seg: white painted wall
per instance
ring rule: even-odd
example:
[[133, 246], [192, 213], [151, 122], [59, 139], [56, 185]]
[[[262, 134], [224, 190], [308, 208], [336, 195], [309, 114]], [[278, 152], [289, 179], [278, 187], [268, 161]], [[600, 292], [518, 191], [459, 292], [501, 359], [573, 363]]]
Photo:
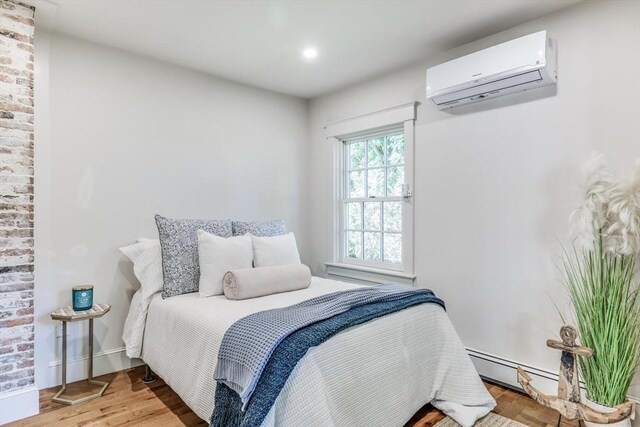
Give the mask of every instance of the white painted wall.
[[[310, 181], [311, 258], [314, 273], [321, 273], [329, 251], [327, 239], [331, 166], [330, 147], [326, 141], [322, 124], [417, 100], [421, 102], [416, 127], [415, 162], [415, 261], [418, 286], [431, 288], [448, 303], [448, 313], [466, 346], [557, 373], [560, 354], [545, 347], [546, 339], [556, 335], [561, 323], [553, 302], [566, 306], [556, 264], [561, 253], [560, 241], [567, 243], [569, 213], [579, 204], [579, 168], [582, 159], [593, 149], [605, 153], [614, 172], [628, 176], [634, 161], [640, 154], [640, 3], [629, 1], [589, 1], [434, 57], [427, 62], [310, 101]], [[559, 45], [559, 81], [556, 95], [526, 102], [523, 96], [483, 104], [484, 110], [459, 116], [437, 111], [425, 102], [425, 71], [427, 67], [543, 28], [551, 31]], [[640, 387], [636, 385], [631, 394], [640, 397]]]
[[[41, 32], [36, 35], [37, 63], [36, 91], [39, 97], [36, 136], [36, 290], [36, 382], [41, 389], [59, 383], [60, 340], [55, 338], [55, 324], [47, 315], [57, 307], [71, 304], [71, 286], [81, 283], [95, 284], [95, 301], [112, 304], [112, 311], [96, 322], [95, 331], [98, 357], [96, 368], [99, 373], [127, 367], [121, 335], [131, 296], [138, 287], [130, 264], [117, 249], [141, 236], [157, 237], [153, 214], [158, 213], [171, 217], [257, 219], [285, 218], [288, 228], [296, 233], [303, 260], [308, 253], [301, 195], [306, 193], [306, 137], [307, 101], [271, 93], [79, 40]], [[86, 356], [86, 322], [70, 325], [70, 361]], [[86, 360], [70, 364], [70, 380], [86, 378]]]

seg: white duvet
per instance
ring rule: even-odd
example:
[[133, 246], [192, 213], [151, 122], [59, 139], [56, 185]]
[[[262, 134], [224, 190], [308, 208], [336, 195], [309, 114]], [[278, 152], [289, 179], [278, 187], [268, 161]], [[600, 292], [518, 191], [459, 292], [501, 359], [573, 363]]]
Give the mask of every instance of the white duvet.
[[[442, 308], [434, 304], [422, 304], [346, 330], [309, 351], [293, 371], [262, 426], [379, 426], [383, 427], [402, 426], [424, 405], [431, 402], [464, 426], [470, 426], [494, 407], [495, 403], [483, 385], [453, 326]], [[216, 385], [213, 376], [219, 346], [226, 330], [238, 319], [258, 311], [291, 305], [323, 294], [352, 288], [356, 285], [313, 277], [311, 286], [307, 289], [245, 300], [229, 300], [222, 296], [202, 298], [196, 293], [162, 299], [159, 294], [151, 301], [146, 321], [141, 357], [184, 401], [197, 415], [208, 422], [213, 410]], [[132, 339], [143, 334], [139, 323], [131, 322], [125, 329], [125, 335]]]

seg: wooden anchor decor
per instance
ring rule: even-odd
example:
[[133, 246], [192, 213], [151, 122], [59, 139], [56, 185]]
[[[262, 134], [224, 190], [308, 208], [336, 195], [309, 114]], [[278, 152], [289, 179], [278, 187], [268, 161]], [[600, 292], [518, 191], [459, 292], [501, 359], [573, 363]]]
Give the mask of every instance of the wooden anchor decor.
[[547, 346], [562, 351], [558, 389], [558, 396], [552, 396], [544, 394], [531, 385], [532, 378], [520, 367], [517, 368], [517, 380], [524, 390], [537, 402], [542, 405], [556, 410], [560, 415], [558, 427], [562, 416], [570, 420], [580, 420], [601, 424], [610, 424], [625, 420], [629, 417], [633, 418], [635, 408], [633, 402], [626, 402], [615, 407], [612, 413], [601, 413], [581, 403], [578, 369], [576, 356], [591, 357], [593, 353], [592, 349], [576, 345], [577, 330], [573, 327], [565, 325], [561, 328], [560, 333], [562, 341], [552, 340], [547, 340]]

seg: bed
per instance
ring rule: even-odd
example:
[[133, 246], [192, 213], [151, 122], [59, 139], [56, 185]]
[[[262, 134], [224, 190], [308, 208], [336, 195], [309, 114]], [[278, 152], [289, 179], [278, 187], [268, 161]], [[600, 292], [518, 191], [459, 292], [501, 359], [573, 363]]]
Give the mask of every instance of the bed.
[[[310, 349], [293, 371], [264, 422], [262, 426], [402, 426], [424, 405], [431, 402], [464, 426], [469, 426], [492, 409], [495, 403], [484, 386], [444, 310], [436, 304], [421, 304], [349, 329]], [[155, 373], [163, 379], [199, 417], [208, 422], [213, 410], [216, 384], [213, 377], [218, 351], [225, 331], [238, 319], [258, 311], [287, 306], [324, 294], [359, 287], [352, 284], [313, 277], [310, 288], [239, 301], [230, 301], [224, 295], [202, 298], [194, 293], [163, 299], [158, 293], [149, 304], [144, 331], [141, 357]]]

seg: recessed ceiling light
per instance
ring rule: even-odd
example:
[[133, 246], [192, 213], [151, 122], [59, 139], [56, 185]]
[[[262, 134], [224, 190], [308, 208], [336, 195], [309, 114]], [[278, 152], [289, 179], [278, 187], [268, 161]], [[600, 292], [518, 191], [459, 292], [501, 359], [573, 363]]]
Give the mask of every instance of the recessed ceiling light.
[[307, 59], [313, 59], [317, 57], [318, 53], [318, 52], [315, 48], [311, 47], [307, 47], [309, 48], [305, 48], [302, 52], [303, 57]]

